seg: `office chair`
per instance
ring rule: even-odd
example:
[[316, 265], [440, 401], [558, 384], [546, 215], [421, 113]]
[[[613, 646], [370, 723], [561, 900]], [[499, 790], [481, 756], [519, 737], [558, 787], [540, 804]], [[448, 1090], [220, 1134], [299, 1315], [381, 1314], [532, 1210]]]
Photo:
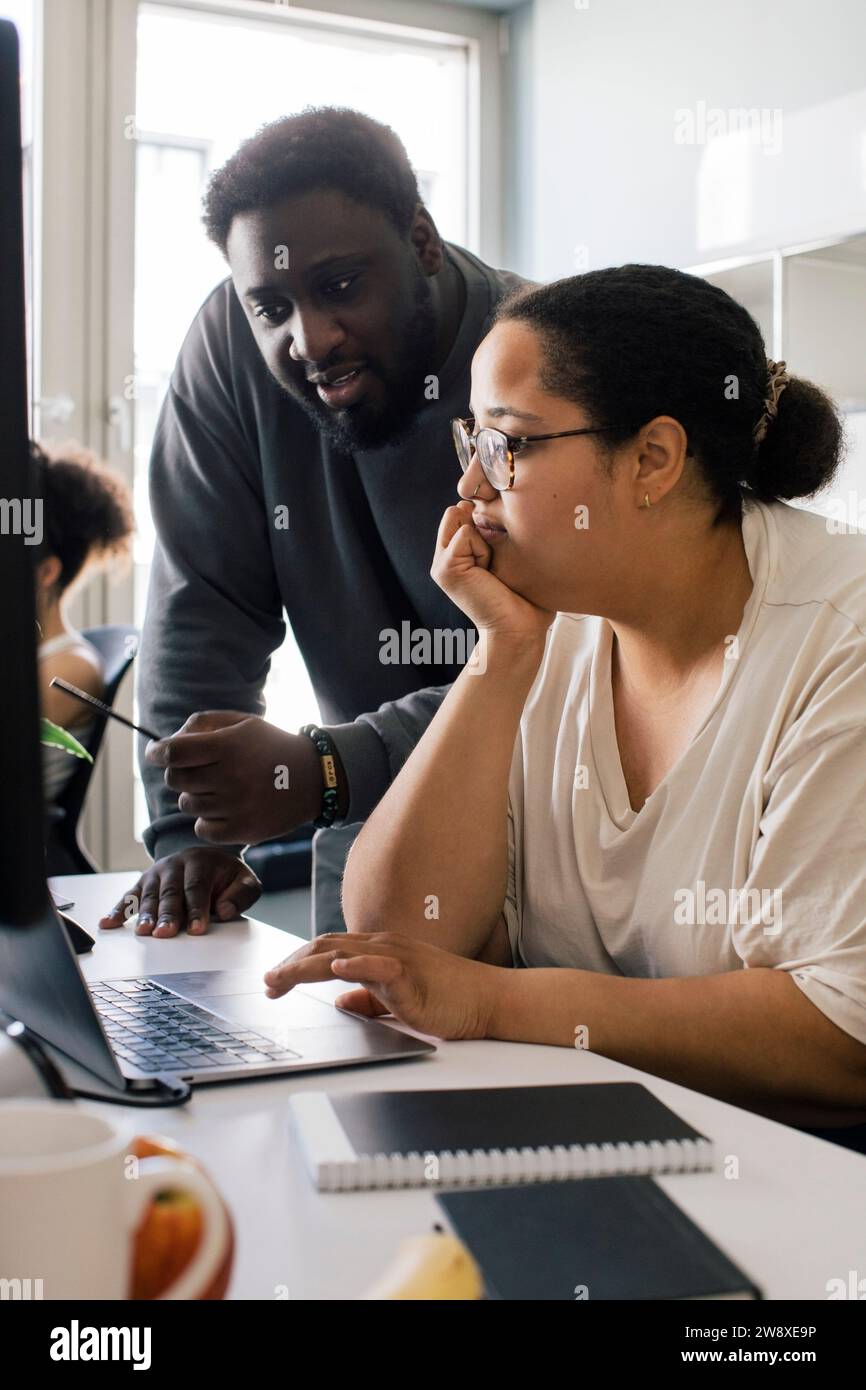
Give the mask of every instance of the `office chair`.
[[[88, 738], [82, 741], [95, 762], [80, 761], [54, 806], [45, 808], [48, 821], [46, 829], [46, 875], [98, 872], [98, 867], [79, 839], [78, 822], [107, 722], [104, 717], [96, 717]], [[123, 677], [133, 661], [138, 647], [139, 633], [136, 627], [124, 625], [111, 625], [82, 630], [82, 635], [100, 652], [104, 667], [105, 689], [102, 700], [112, 707]]]

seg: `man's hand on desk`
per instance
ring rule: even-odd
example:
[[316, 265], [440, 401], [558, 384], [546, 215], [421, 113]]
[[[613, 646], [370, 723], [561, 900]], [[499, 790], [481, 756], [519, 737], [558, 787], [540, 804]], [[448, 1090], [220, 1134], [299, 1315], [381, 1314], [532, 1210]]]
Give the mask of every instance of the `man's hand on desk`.
[[488, 1036], [490, 1014], [504, 973], [499, 967], [463, 957], [397, 933], [352, 933], [323, 934], [302, 947], [263, 976], [269, 998], [280, 998], [296, 985], [339, 978], [356, 987], [334, 1001], [342, 1008], [374, 1018], [390, 1013], [399, 1021], [423, 1033], [446, 1039], [476, 1039]]
[[178, 794], [178, 810], [195, 817], [195, 835], [212, 844], [259, 844], [314, 820], [321, 813], [323, 788], [320, 760], [313, 742], [307, 736], [287, 733], [257, 716], [232, 711], [213, 711], [194, 714], [174, 736], [147, 744], [146, 762], [165, 769], [165, 784]]
[[123, 926], [130, 917], [138, 913], [137, 934], [164, 937], [174, 936], [184, 927], [192, 934], [198, 935], [206, 933], [212, 914], [220, 920], [231, 920], [249, 908], [261, 894], [262, 886], [257, 877], [239, 857], [224, 850], [200, 847], [193, 847], [158, 860], [144, 872], [109, 914], [99, 920], [100, 929], [111, 929]]

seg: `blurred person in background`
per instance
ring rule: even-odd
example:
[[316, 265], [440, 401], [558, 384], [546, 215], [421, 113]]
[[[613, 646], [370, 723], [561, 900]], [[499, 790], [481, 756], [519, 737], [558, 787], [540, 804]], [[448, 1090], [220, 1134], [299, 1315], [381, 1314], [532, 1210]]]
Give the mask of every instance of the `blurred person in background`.
[[[80, 740], [87, 740], [94, 720], [84, 703], [50, 685], [56, 676], [100, 699], [104, 693], [104, 674], [100, 652], [69, 622], [68, 605], [72, 596], [93, 573], [116, 566], [128, 557], [133, 522], [130, 498], [124, 481], [90, 451], [72, 442], [61, 446], [31, 444], [31, 457], [37, 473], [36, 493], [43, 500], [43, 534], [36, 571], [37, 593], [37, 619], [39, 626], [38, 665], [42, 714]], [[62, 749], [42, 746], [44, 795], [48, 805], [55, 802], [79, 764]]]

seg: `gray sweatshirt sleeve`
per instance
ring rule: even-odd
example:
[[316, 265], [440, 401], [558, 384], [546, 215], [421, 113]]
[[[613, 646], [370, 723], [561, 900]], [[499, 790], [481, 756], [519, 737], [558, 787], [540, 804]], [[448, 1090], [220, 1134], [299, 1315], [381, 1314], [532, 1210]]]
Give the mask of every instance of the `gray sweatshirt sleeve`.
[[376, 712], [361, 715], [353, 722], [332, 726], [327, 729], [343, 763], [349, 787], [349, 804], [344, 823], [349, 824], [366, 819], [398, 773], [438, 710], [450, 686], [422, 688], [395, 701], [382, 704]]
[[[284, 639], [282, 604], [271, 556], [268, 521], [256, 462], [220, 384], [200, 373], [188, 376], [196, 399], [190, 402], [177, 389], [177, 374], [163, 404], [150, 462], [150, 499], [157, 535], [137, 669], [141, 723], [164, 737], [176, 732], [192, 713], [212, 709], [232, 709], [263, 715], [263, 690], [273, 652]], [[193, 818], [177, 810], [177, 795], [164, 785], [163, 771], [143, 763], [144, 739], [139, 742], [139, 758], [151, 821], [143, 839], [153, 859], [202, 842], [193, 833]]]

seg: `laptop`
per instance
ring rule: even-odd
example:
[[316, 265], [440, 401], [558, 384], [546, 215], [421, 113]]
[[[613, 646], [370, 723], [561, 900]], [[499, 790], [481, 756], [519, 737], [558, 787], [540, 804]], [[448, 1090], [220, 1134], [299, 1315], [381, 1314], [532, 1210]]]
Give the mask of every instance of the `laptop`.
[[[259, 973], [247, 970], [199, 971], [97, 981], [88, 987], [46, 884], [36, 648], [34, 550], [10, 522], [15, 506], [4, 505], [0, 510], [0, 644], [4, 667], [0, 688], [0, 1011], [115, 1090], [183, 1098], [189, 1086], [418, 1056], [436, 1051], [435, 1046], [390, 1026], [336, 1009], [314, 986], [296, 988], [282, 1001], [267, 1000]], [[28, 439], [18, 46], [14, 25], [0, 21], [0, 474], [0, 500], [34, 498]]]

